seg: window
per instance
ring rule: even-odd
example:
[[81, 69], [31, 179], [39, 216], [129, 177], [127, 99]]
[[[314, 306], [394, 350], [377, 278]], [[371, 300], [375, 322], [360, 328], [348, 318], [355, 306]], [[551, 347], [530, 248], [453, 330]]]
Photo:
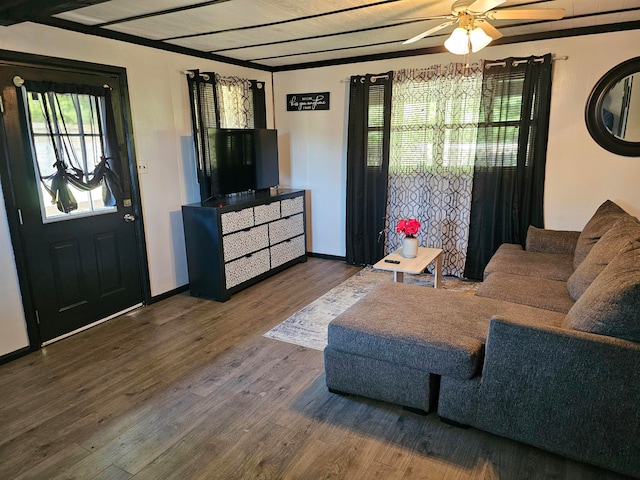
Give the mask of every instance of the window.
[[371, 85], [368, 91], [369, 98], [368, 113], [367, 138], [367, 166], [381, 168], [383, 163], [384, 115], [385, 101], [384, 103], [385, 89], [385, 85]]
[[103, 152], [104, 98], [88, 94], [66, 93], [48, 92], [26, 92], [34, 165], [36, 173], [41, 178], [39, 195], [43, 221], [48, 222], [79, 216], [85, 216], [114, 211], [116, 207], [106, 204], [103, 192], [103, 178], [105, 161]]
[[393, 173], [410, 173], [437, 166], [452, 167], [473, 166], [476, 146], [476, 136], [479, 114], [482, 78], [481, 74], [463, 75], [437, 75], [423, 71], [414, 71], [394, 83], [391, 131], [391, 150], [390, 167]]
[[[492, 94], [487, 96], [487, 110], [486, 121], [479, 124], [476, 162], [482, 166], [516, 167], [517, 163], [518, 149], [518, 140], [520, 132], [522, 101], [522, 91], [524, 84], [524, 77], [505, 79], [497, 76], [492, 82], [487, 81], [488, 86], [487, 91]], [[491, 165], [497, 161], [499, 158], [499, 164]]]

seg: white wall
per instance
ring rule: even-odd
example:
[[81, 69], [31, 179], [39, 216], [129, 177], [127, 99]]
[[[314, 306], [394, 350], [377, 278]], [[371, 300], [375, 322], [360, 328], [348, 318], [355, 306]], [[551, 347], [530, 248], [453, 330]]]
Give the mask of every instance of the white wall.
[[[188, 280], [181, 215], [181, 205], [197, 201], [199, 196], [195, 170], [187, 81], [181, 71], [197, 68], [201, 70], [265, 81], [267, 99], [271, 98], [271, 73], [220, 63], [33, 24], [21, 24], [8, 27], [0, 27], [0, 49], [126, 67], [132, 113], [135, 148], [138, 161], [147, 163], [148, 173], [139, 175], [140, 180], [152, 296], [158, 295], [186, 284]], [[0, 308], [0, 356], [27, 346], [27, 336], [4, 206], [0, 210]], [[271, 124], [273, 116], [271, 101], [267, 101], [267, 118]]]
[[[584, 122], [584, 111], [589, 94], [599, 78], [617, 64], [637, 55], [637, 31], [630, 31], [490, 47], [470, 58], [498, 59], [513, 56], [543, 55], [549, 52], [570, 58], [555, 62], [554, 69], [545, 195], [545, 215], [547, 228], [580, 230], [599, 205], [606, 199], [611, 199], [636, 216], [640, 215], [640, 159], [614, 155], [604, 150], [591, 139]], [[345, 256], [346, 128], [348, 105], [348, 78], [352, 75], [384, 72], [395, 69], [427, 67], [431, 65], [462, 60], [456, 55], [443, 53], [430, 55], [278, 73], [274, 73], [274, 95], [276, 123], [281, 139], [287, 139], [286, 149], [281, 156], [281, 181], [293, 186], [308, 189], [311, 214], [308, 218], [309, 251], [340, 256]], [[331, 92], [331, 106], [329, 111], [315, 112], [286, 112], [286, 93]]]

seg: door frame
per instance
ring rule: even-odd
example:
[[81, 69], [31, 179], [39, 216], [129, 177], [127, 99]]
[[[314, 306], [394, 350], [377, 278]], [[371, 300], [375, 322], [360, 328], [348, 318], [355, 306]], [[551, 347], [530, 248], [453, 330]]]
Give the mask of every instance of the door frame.
[[[136, 245], [138, 253], [138, 267], [140, 274], [143, 305], [151, 304], [151, 293], [140, 189], [137, 168], [126, 68], [67, 59], [0, 50], [0, 67], [19, 67], [40, 68], [73, 73], [107, 75], [117, 78], [120, 94], [118, 100], [122, 106], [123, 124], [128, 160], [128, 171], [124, 172], [129, 178], [131, 189], [131, 199], [134, 214], [139, 221], [134, 222]], [[35, 305], [23, 242], [20, 219], [12, 176], [6, 135], [4, 115], [0, 115], [0, 177], [5, 203], [7, 217], [25, 318], [30, 352], [41, 348], [41, 340], [37, 321]]]

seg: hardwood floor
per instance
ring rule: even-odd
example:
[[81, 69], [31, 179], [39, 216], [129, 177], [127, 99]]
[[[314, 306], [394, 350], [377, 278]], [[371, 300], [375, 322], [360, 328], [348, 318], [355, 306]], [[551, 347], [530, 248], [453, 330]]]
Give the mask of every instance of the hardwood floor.
[[322, 352], [261, 337], [265, 332], [359, 270], [341, 262], [312, 258], [233, 296], [229, 302], [219, 303], [182, 294], [137, 310], [0, 367], [0, 478], [154, 479], [313, 479], [328, 478], [389, 480], [442, 479], [520, 479], [615, 480], [623, 477], [473, 429], [461, 429], [441, 423], [434, 413], [424, 417], [403, 411], [398, 407], [362, 398], [331, 395], [324, 385]]

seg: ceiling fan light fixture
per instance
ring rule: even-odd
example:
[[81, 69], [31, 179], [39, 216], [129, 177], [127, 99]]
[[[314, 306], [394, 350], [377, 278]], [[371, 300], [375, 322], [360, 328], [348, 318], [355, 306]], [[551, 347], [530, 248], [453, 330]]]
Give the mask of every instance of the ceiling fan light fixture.
[[452, 53], [459, 55], [466, 55], [469, 51], [469, 39], [466, 28], [458, 27], [453, 30], [453, 31], [448, 39], [444, 43], [445, 48]]
[[486, 34], [482, 28], [476, 27], [469, 33], [469, 38], [471, 45], [472, 52], [475, 53], [486, 47], [493, 40], [490, 36]]
[[452, 53], [459, 55], [465, 55], [469, 53], [469, 45], [471, 45], [471, 51], [474, 53], [478, 52], [491, 43], [492, 39], [489, 35], [486, 34], [482, 28], [477, 27], [470, 29], [466, 29], [458, 26], [452, 33], [450, 37], [444, 42], [444, 46]]

